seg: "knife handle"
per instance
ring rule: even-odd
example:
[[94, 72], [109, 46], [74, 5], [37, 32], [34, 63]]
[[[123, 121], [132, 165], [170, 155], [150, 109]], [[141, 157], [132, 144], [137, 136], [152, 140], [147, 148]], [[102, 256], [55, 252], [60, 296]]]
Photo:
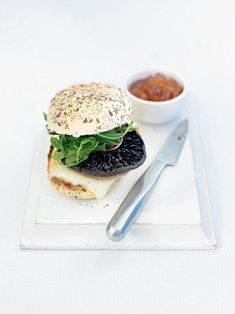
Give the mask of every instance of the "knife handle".
[[137, 181], [132, 188], [108, 224], [106, 229], [106, 233], [109, 239], [115, 241], [119, 241], [123, 239], [138, 216], [146, 201], [151, 192], [154, 185], [158, 179], [162, 171], [167, 164], [156, 158], [150, 166], [144, 173]]

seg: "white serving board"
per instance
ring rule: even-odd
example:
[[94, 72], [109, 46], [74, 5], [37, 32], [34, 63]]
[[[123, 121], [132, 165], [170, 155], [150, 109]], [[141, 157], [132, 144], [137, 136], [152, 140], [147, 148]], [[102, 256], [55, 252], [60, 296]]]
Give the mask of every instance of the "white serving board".
[[[137, 179], [149, 164], [176, 123], [161, 126], [140, 125], [142, 134], [146, 145], [147, 159], [142, 167], [129, 173], [117, 181], [110, 192], [104, 199], [90, 201], [73, 199], [60, 194], [49, 185], [47, 178], [47, 156], [49, 141], [46, 132], [39, 137], [38, 148], [34, 160], [30, 190], [21, 243], [21, 248], [36, 249], [172, 249], [215, 248], [215, 242], [210, 214], [210, 207], [205, 178], [205, 174], [202, 163], [202, 159], [198, 157], [193, 161], [191, 137], [188, 137], [178, 163], [176, 167], [168, 167], [163, 173], [152, 195], [138, 219], [125, 240], [118, 242], [113, 242], [106, 237], [105, 232], [106, 225], [126, 195]], [[197, 140], [193, 138], [194, 145], [200, 144]]]

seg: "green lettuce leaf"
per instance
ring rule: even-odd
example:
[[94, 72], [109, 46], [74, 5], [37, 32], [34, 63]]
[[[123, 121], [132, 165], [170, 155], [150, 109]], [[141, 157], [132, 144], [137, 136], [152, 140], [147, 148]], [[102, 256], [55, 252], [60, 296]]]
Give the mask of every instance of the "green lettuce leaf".
[[108, 131], [88, 136], [81, 136], [76, 138], [70, 135], [59, 135], [51, 137], [51, 144], [54, 148], [53, 159], [63, 163], [67, 166], [73, 166], [77, 165], [88, 158], [91, 153], [95, 151], [106, 151], [112, 146], [118, 146], [121, 142], [123, 137], [129, 132], [136, 130], [138, 126], [131, 124], [126, 124]]

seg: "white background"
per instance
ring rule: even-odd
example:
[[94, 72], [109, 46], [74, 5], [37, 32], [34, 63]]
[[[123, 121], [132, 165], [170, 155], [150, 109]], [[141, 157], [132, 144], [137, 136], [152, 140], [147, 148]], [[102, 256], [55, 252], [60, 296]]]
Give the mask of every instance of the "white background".
[[[147, 313], [170, 314], [235, 314], [235, 151], [234, 143], [235, 127], [235, 12], [234, 1], [190, 1], [186, 0], [124, 1], [65, 1], [0, 1], [0, 171], [1, 175], [0, 230], [0, 313], [6, 314], [79, 313], [143, 314]], [[126, 78], [135, 71], [153, 67], [172, 70], [183, 74], [189, 83], [190, 91], [188, 106], [195, 111], [201, 130], [209, 181], [218, 247], [217, 251], [158, 251], [150, 252], [134, 251], [130, 252], [80, 251], [21, 251], [19, 245], [30, 177], [30, 171], [37, 130], [43, 127], [41, 112], [47, 109], [50, 99], [56, 91], [70, 84], [85, 81], [105, 81], [123, 85]]]

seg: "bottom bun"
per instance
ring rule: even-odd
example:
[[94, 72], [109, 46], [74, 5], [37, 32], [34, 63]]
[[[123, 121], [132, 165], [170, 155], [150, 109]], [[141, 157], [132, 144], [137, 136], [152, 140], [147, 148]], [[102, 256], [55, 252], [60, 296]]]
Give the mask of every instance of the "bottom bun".
[[49, 181], [53, 187], [57, 189], [60, 192], [72, 197], [75, 197], [81, 199], [102, 199], [107, 193], [112, 185], [120, 176], [109, 178], [95, 178], [83, 175], [59, 163], [52, 158], [53, 150], [51, 146], [48, 156], [48, 171]]

